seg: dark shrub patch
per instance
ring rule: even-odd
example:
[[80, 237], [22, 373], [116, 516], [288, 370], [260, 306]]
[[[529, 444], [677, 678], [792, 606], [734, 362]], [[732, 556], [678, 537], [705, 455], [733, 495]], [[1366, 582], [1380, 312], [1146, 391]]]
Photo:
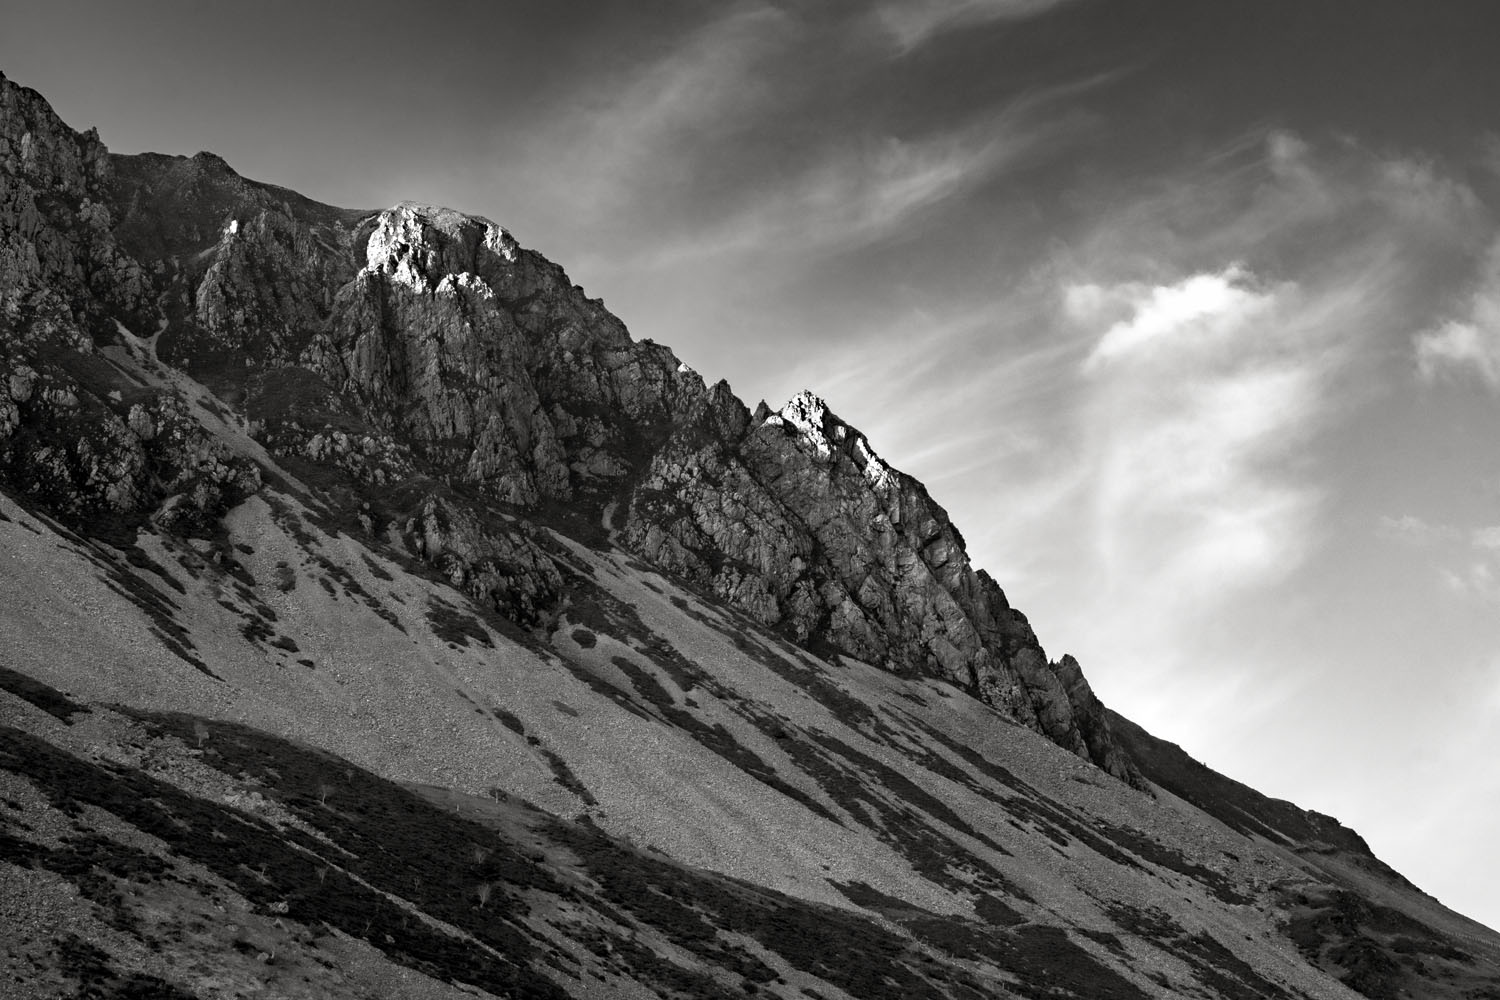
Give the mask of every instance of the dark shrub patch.
[[[218, 723], [202, 760], [229, 774], [253, 777], [340, 848], [294, 830], [283, 831], [218, 803], [198, 798], [127, 767], [99, 767], [16, 730], [0, 727], [0, 767], [27, 776], [62, 809], [85, 803], [102, 808], [167, 843], [178, 855], [209, 868], [255, 904], [286, 903], [288, 917], [310, 925], [322, 921], [370, 942], [398, 962], [439, 978], [477, 983], [494, 992], [562, 999], [564, 995], [551, 981], [530, 968], [538, 952], [509, 915], [523, 912], [517, 891], [527, 887], [559, 889], [549, 873], [500, 843], [479, 870], [451, 864], [479, 842], [494, 842], [494, 833], [430, 804], [410, 792], [327, 755], [295, 746], [242, 726]], [[409, 899], [434, 916], [460, 927], [497, 950], [503, 959], [445, 934], [389, 900], [384, 892]], [[192, 716], [139, 714], [152, 728], [193, 742]], [[490, 881], [499, 887], [482, 914], [471, 903], [474, 884]], [[335, 766], [344, 777], [325, 805], [319, 789]], [[347, 813], [333, 806], [351, 802]]]
[[114, 968], [107, 953], [73, 934], [69, 934], [56, 943], [59, 969], [68, 977], [80, 983], [73, 997], [77, 1000], [196, 1000], [193, 994], [165, 980], [143, 973], [124, 974]]
[[68, 722], [75, 713], [90, 713], [88, 708], [74, 701], [55, 689], [25, 674], [0, 666], [0, 688], [28, 702], [45, 712], [64, 722]]
[[544, 756], [558, 783], [563, 787], [578, 797], [588, 806], [598, 805], [596, 798], [570, 768], [562, 757], [545, 747], [538, 747], [539, 752]]
[[1002, 927], [1015, 926], [1024, 922], [1024, 917], [1011, 907], [991, 894], [981, 894], [974, 901], [975, 910], [980, 919], [989, 924]]
[[496, 705], [492, 710], [493, 716], [507, 728], [518, 735], [525, 736], [524, 726], [520, 719], [512, 713]]
[[493, 643], [488, 632], [477, 617], [433, 596], [429, 602], [427, 613], [429, 624], [436, 636], [441, 640], [461, 646], [468, 646], [472, 639], [477, 646], [493, 648]]

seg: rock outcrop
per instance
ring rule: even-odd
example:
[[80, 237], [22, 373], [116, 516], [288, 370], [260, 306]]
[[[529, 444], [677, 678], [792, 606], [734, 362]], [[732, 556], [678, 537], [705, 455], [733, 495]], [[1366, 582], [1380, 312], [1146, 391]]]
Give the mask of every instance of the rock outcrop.
[[259, 469], [222, 448], [189, 413], [182, 400], [134, 382], [96, 352], [97, 345], [117, 338], [120, 325], [152, 323], [156, 314], [148, 274], [115, 238], [109, 195], [114, 182], [113, 162], [94, 131], [79, 135], [63, 124], [39, 95], [0, 78], [0, 387], [0, 474], [10, 486], [68, 520], [110, 530], [152, 519], [160, 526], [186, 534], [209, 533], [219, 514], [259, 486]]
[[894, 671], [944, 677], [1123, 779], [1138, 780], [1126, 756], [1115, 747], [1100, 706], [1072, 657], [1050, 663], [1027, 621], [988, 575], [971, 567], [960, 532], [919, 482], [884, 463], [861, 433], [839, 419], [817, 395], [804, 391], [775, 413], [763, 406], [752, 418], [722, 400], [714, 409], [720, 420], [687, 422], [654, 456], [633, 495], [623, 534], [629, 546], [743, 609], [764, 624], [781, 628], [796, 640], [843, 652]]
[[622, 323], [551, 263], [484, 218], [412, 203], [377, 212], [336, 209], [240, 176], [215, 155], [111, 157], [93, 134], [74, 134], [37, 95], [0, 78], [0, 439], [0, 472], [11, 486], [82, 523], [108, 517], [180, 532], [210, 532], [216, 513], [258, 487], [258, 470], [226, 453], [169, 392], [135, 385], [96, 353], [131, 332], [152, 337], [158, 357], [200, 379], [242, 414], [270, 453], [321, 471], [368, 528], [435, 566], [453, 583], [526, 625], [551, 620], [566, 603], [565, 575], [531, 523], [596, 526], [612, 509], [619, 543], [797, 641], [907, 673], [943, 677], [1124, 780], [1139, 780], [1075, 661], [1050, 662], [1024, 617], [989, 576], [972, 568], [959, 531], [920, 483], [894, 469], [811, 392], [752, 414], [723, 381], [710, 386], [662, 345], [632, 340]]

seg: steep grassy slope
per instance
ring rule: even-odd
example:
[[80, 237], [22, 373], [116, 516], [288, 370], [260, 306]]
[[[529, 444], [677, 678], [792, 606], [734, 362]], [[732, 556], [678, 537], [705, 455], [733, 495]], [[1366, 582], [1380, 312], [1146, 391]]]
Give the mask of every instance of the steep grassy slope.
[[1327, 884], [1284, 894], [1279, 901], [1287, 911], [1286, 932], [1307, 959], [1371, 998], [1428, 995], [1438, 987], [1424, 980], [1435, 978], [1479, 998], [1493, 990], [1476, 971], [1475, 955], [1491, 950], [1494, 933], [1473, 921], [1447, 910], [1373, 855], [1363, 838], [1329, 817], [1262, 794], [1199, 763], [1178, 746], [1156, 738], [1125, 718], [1112, 714], [1111, 725], [1149, 780], [1259, 843], [1283, 848]]
[[[452, 982], [490, 991], [608, 995], [951, 996], [1345, 996], [1339, 974], [1369, 988], [1370, 968], [1329, 956], [1328, 913], [1366, 899], [1283, 847], [1245, 837], [1166, 791], [1155, 798], [1126, 786], [942, 681], [906, 679], [846, 659], [820, 660], [619, 553], [556, 539], [570, 568], [568, 608], [550, 634], [526, 633], [476, 607], [380, 538], [324, 532], [312, 494], [268, 492], [231, 511], [222, 541], [187, 545], [144, 532], [129, 552], [78, 536], [0, 498], [7, 671], [2, 675], [8, 963], [35, 997], [85, 987], [173, 989], [208, 997], [260, 982], [285, 995], [337, 995], [396, 972], [436, 997]], [[1375, 939], [1425, 968], [1424, 995], [1463, 995], [1497, 968], [1495, 940], [1416, 924]]]

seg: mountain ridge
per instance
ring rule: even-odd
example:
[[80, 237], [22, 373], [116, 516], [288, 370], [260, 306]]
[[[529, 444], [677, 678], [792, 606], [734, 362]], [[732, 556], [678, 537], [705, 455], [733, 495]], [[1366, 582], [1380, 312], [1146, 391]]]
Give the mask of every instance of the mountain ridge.
[[335, 209], [241, 177], [217, 157], [114, 156], [59, 121], [40, 96], [0, 78], [0, 597], [8, 640], [0, 673], [0, 882], [10, 934], [3, 969], [38, 996], [88, 993], [89, 981], [205, 996], [253, 988], [331, 996], [396, 977], [421, 995], [726, 996], [1400, 996], [1481, 996], [1500, 987], [1500, 939], [1424, 898], [1341, 826], [1223, 779], [1100, 705], [1071, 656], [1053, 662], [995, 581], [969, 564], [961, 534], [922, 484], [892, 468], [813, 392], [756, 411], [623, 325], [549, 263], [487, 220], [408, 202], [379, 212]]
[[[382, 437], [362, 450], [410, 474], [421, 464], [522, 509], [601, 492], [644, 474], [651, 503], [670, 499], [681, 507], [665, 535], [630, 519], [632, 495], [609, 496], [625, 504], [624, 538], [649, 559], [687, 575], [768, 624], [783, 624], [800, 643], [816, 637], [853, 655], [917, 664], [956, 677], [1061, 744], [1130, 781], [1135, 778], [1075, 663], [1065, 687], [1025, 621], [991, 579], [970, 572], [960, 535], [920, 485], [890, 470], [873, 487], [894, 497], [886, 510], [850, 489], [856, 479], [810, 466], [797, 473], [826, 489], [842, 478], [841, 503], [861, 503], [897, 536], [875, 553], [846, 551], [834, 565], [813, 557], [837, 539], [822, 527], [837, 513], [781, 472], [798, 445], [765, 432], [723, 382], [714, 392], [664, 347], [632, 341], [622, 323], [572, 284], [560, 267], [521, 247], [499, 225], [476, 217], [408, 202], [372, 215], [303, 203], [268, 203], [276, 190], [245, 181], [218, 157], [203, 152], [185, 161], [134, 158], [135, 172], [118, 171], [94, 138], [83, 143], [97, 186], [109, 178], [121, 250], [150, 263], [129, 278], [127, 291], [139, 300], [154, 290], [155, 307], [137, 305], [136, 329], [158, 329], [157, 353], [232, 390], [249, 391], [235, 366], [260, 369], [293, 363], [320, 379]], [[170, 214], [180, 229], [148, 239], [138, 211], [163, 184], [195, 210]], [[692, 502], [682, 508], [680, 448], [708, 479], [732, 476], [735, 497], [703, 495], [701, 479]], [[753, 543], [722, 521], [724, 504], [743, 505], [755, 493], [762, 525]], [[265, 407], [263, 432], [276, 450], [297, 447], [285, 434], [308, 431], [273, 411]], [[814, 417], [861, 448], [865, 438], [824, 409]], [[66, 129], [46, 108], [11, 116]], [[49, 178], [79, 169], [65, 156], [38, 172]], [[717, 448], [698, 447], [703, 416], [718, 433]], [[903, 505], [917, 508], [916, 534], [900, 526]], [[31, 127], [20, 138], [22, 174], [27, 169]], [[330, 445], [312, 435], [301, 446], [321, 453]], [[73, 188], [89, 189], [88, 177], [68, 177]], [[774, 525], [777, 552], [761, 544]], [[541, 589], [529, 583], [527, 599], [534, 604]], [[177, 251], [150, 262], [151, 249]], [[111, 333], [96, 319], [95, 340]], [[346, 452], [346, 466], [369, 464]]]

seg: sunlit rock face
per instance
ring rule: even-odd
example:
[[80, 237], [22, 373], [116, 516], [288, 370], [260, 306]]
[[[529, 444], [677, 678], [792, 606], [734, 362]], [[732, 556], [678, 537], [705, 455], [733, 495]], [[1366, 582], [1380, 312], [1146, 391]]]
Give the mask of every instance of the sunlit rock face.
[[35, 94], [5, 82], [0, 103], [0, 264], [7, 335], [0, 409], [0, 457], [12, 481], [58, 510], [209, 531], [217, 514], [259, 488], [255, 466], [199, 431], [169, 392], [112, 392], [63, 354], [131, 348], [183, 369], [244, 409], [243, 419], [268, 453], [305, 460], [340, 477], [364, 521], [398, 537], [467, 591], [530, 623], [558, 614], [561, 572], [527, 524], [536, 516], [610, 531], [617, 542], [798, 642], [879, 665], [898, 674], [943, 677], [1117, 776], [1136, 779], [1075, 663], [1051, 664], [1026, 621], [991, 578], [971, 566], [958, 530], [921, 484], [891, 467], [813, 393], [752, 415], [723, 381], [710, 387], [666, 347], [632, 339], [623, 324], [550, 262], [486, 219], [410, 202], [379, 212], [335, 209], [242, 177], [216, 155], [111, 157], [94, 136], [73, 134]]
[[1093, 694], [1072, 658], [1051, 665], [1026, 620], [988, 575], [971, 567], [959, 531], [920, 483], [892, 468], [877, 455], [864, 435], [840, 420], [817, 395], [804, 391], [775, 413], [762, 406], [750, 420], [726, 404], [720, 420], [687, 423], [656, 453], [631, 500], [624, 536], [640, 552], [803, 642], [835, 649], [898, 672], [939, 676], [977, 692], [984, 700], [1120, 777], [1135, 778], [1127, 757], [1117, 751]]
[[562, 269], [520, 246], [494, 223], [443, 209], [404, 204], [376, 215], [366, 244], [364, 266], [337, 292], [327, 334], [316, 336], [302, 360], [357, 402], [370, 421], [404, 436], [423, 459], [445, 475], [479, 486], [502, 500], [526, 508], [611, 488], [630, 472], [642, 428], [667, 423], [706, 390], [666, 349], [631, 341], [622, 324], [570, 282]]

